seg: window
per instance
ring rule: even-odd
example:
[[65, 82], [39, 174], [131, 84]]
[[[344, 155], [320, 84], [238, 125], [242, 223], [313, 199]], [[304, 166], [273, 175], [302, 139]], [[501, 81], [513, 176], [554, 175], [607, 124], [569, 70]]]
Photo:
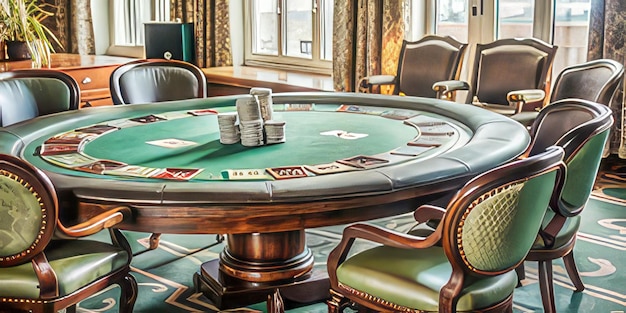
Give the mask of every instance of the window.
[[[535, 37], [559, 46], [555, 59], [553, 70], [553, 75], [557, 74], [566, 66], [585, 62], [588, 31], [590, 6], [591, 0], [557, 0], [553, 1], [537, 0], [491, 0], [481, 1], [459, 0], [427, 0], [430, 4], [435, 6], [438, 13], [431, 29], [436, 33], [442, 35], [452, 35], [461, 40], [473, 44], [479, 42], [486, 43], [498, 38], [525, 37]], [[412, 19], [419, 21], [419, 16]]]
[[114, 0], [110, 2], [111, 26], [110, 36], [111, 46], [109, 49], [110, 54], [126, 55], [130, 56], [139, 57], [143, 57], [144, 31], [143, 23], [153, 21], [170, 21], [170, 0]]
[[246, 24], [245, 33], [246, 43], [245, 64], [252, 65], [270, 66], [288, 69], [301, 69], [314, 72], [329, 73], [332, 67], [332, 54], [333, 0], [288, 1], [284, 0], [246, 0], [245, 5]]

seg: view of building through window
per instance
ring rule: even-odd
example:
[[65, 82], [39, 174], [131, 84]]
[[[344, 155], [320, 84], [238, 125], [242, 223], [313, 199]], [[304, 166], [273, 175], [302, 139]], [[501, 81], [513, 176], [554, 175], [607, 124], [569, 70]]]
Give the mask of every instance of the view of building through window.
[[[553, 73], [558, 73], [566, 66], [586, 61], [587, 42], [589, 22], [589, 15], [591, 0], [557, 0], [555, 4], [555, 15], [553, 23], [553, 44], [559, 46], [554, 64]], [[546, 0], [499, 0], [495, 9], [496, 38], [533, 37], [533, 28], [540, 23], [546, 23], [546, 21], [536, 21], [534, 17], [535, 5]], [[464, 42], [468, 42], [469, 30], [469, 17], [473, 10], [477, 10], [476, 14], [480, 15], [481, 7], [470, 7], [468, 0], [437, 0], [436, 34], [451, 35]], [[481, 25], [482, 28], [489, 27], [488, 25]]]
[[249, 40], [250, 51], [246, 55], [246, 62], [251, 62], [271, 64], [275, 66], [282, 63], [292, 66], [307, 68], [330, 68], [329, 62], [332, 58], [332, 32], [333, 0], [310, 0], [298, 1], [276, 0], [247, 0], [247, 6], [246, 15], [250, 24], [250, 35], [245, 37]]
[[[247, 0], [246, 18], [250, 21], [250, 27], [243, 32], [249, 32], [246, 59], [275, 64], [285, 62], [293, 66], [308, 68], [313, 64], [321, 64], [332, 60], [333, 18], [334, 0], [310, 0], [298, 1], [276, 0]], [[556, 0], [555, 5], [555, 17], [553, 23], [553, 44], [559, 46], [553, 72], [558, 73], [564, 66], [584, 62], [586, 57], [590, 4], [591, 0]], [[113, 16], [114, 44], [124, 46], [142, 46], [144, 41], [143, 23], [150, 21], [170, 21], [170, 0], [113, 0], [112, 6]], [[496, 38], [525, 37], [533, 37], [533, 28], [547, 21], [535, 21], [535, 6], [546, 0], [500, 0], [496, 2], [494, 25]], [[473, 13], [480, 15], [483, 8], [473, 6], [470, 0], [431, 0], [436, 4], [435, 33], [443, 35], [451, 35], [464, 42], [469, 42], [471, 17]], [[424, 16], [410, 16], [409, 23], [414, 22], [423, 23]], [[413, 0], [413, 5], [417, 5], [417, 1]], [[481, 24], [482, 28], [489, 27]]]

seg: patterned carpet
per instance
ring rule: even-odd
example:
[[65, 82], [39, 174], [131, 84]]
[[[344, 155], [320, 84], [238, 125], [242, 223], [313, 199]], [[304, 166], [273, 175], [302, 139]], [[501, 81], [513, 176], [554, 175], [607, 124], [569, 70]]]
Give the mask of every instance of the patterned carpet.
[[[582, 292], [574, 292], [561, 261], [555, 262], [555, 287], [557, 312], [626, 312], [626, 306], [626, 234], [626, 168], [619, 165], [619, 160], [604, 161], [593, 196], [583, 214], [583, 220], [575, 249], [575, 258], [586, 289]], [[133, 273], [139, 284], [139, 293], [134, 312], [220, 312], [203, 295], [194, 293], [193, 276], [203, 262], [216, 258], [224, 246], [215, 242], [215, 235], [163, 235], [158, 250], [147, 250], [149, 234], [126, 232], [136, 254], [133, 263]], [[526, 262], [526, 278], [514, 294], [514, 312], [543, 312], [537, 280], [537, 270], [535, 264]], [[317, 267], [324, 269], [326, 256], [339, 240], [342, 226], [307, 230], [307, 242], [314, 252]], [[78, 312], [99, 312], [116, 313], [119, 289], [115, 286], [79, 304]], [[402, 231], [409, 229], [413, 224], [410, 214], [372, 221], [379, 225]], [[286, 312], [326, 312], [326, 305], [322, 302], [296, 308], [289, 308]], [[224, 312], [264, 312], [266, 304], [261, 303]]]

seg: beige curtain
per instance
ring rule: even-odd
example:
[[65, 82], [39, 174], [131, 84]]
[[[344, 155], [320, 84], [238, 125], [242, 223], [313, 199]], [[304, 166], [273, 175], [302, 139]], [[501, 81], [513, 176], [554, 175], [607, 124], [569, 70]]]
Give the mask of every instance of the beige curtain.
[[358, 0], [354, 1], [335, 1], [334, 14], [333, 63], [333, 77], [335, 91], [358, 91], [359, 81], [364, 77], [372, 75], [383, 74], [395, 75], [401, 45], [404, 38], [404, 21], [406, 1], [392, 0]]
[[91, 0], [46, 0], [40, 2], [45, 4], [45, 10], [55, 14], [53, 17], [47, 18], [44, 22], [51, 30], [60, 41], [62, 47], [55, 47], [55, 52], [64, 52], [82, 54], [95, 54], [95, 47], [93, 25], [91, 15]]
[[[588, 50], [588, 60], [607, 58], [618, 61], [626, 65], [626, 1], [622, 0], [591, 0], [590, 27]], [[617, 154], [621, 158], [626, 158], [626, 118], [624, 100], [623, 83], [619, 90], [611, 105], [614, 116], [614, 124], [605, 153], [605, 157], [609, 154]]]
[[196, 36], [196, 55], [197, 65], [201, 67], [211, 67], [228, 66], [232, 65], [232, 58], [230, 36], [229, 7], [229, 0], [171, 0], [171, 13], [172, 19], [180, 19], [181, 22], [188, 23], [193, 23]]

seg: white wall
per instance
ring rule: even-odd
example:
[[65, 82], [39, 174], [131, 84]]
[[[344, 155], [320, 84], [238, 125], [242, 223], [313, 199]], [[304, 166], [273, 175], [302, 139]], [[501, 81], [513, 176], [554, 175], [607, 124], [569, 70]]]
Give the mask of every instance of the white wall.
[[109, 12], [109, 0], [91, 0], [92, 16], [94, 29], [95, 45], [95, 52], [97, 55], [106, 54], [107, 49], [110, 45], [109, 32], [109, 24], [108, 20]]

